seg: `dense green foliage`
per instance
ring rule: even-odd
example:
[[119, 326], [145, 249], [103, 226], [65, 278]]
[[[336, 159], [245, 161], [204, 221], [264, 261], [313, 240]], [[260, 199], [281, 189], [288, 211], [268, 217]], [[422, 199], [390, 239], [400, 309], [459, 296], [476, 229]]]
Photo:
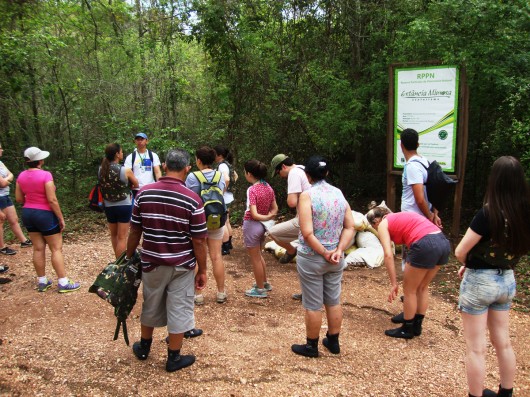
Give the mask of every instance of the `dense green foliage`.
[[388, 68], [391, 63], [436, 60], [466, 68], [470, 90], [470, 135], [464, 204], [472, 208], [480, 203], [486, 176], [493, 159], [503, 153], [520, 157], [530, 172], [530, 7], [527, 1], [469, 0], [318, 0], [194, 0], [109, 1], [71, 0], [44, 1], [0, 0], [0, 139], [6, 150], [3, 160], [16, 174], [22, 169], [21, 152], [31, 144], [53, 152], [47, 164], [52, 167], [59, 185], [64, 187], [61, 199], [81, 206], [102, 154], [104, 145], [117, 140], [130, 152], [133, 134], [141, 129], [151, 134], [150, 146], [161, 154], [176, 145], [192, 150], [202, 143], [225, 143], [233, 150], [239, 167], [247, 159], [255, 157], [267, 163], [278, 152], [289, 153], [299, 162], [316, 151], [327, 156], [334, 162], [334, 181], [352, 199], [380, 199], [385, 197], [385, 139], [387, 127]]

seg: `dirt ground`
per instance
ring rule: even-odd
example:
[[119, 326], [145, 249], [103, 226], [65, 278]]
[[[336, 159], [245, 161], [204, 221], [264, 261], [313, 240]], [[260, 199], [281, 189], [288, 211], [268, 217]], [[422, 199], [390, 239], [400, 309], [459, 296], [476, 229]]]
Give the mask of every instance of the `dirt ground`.
[[[165, 371], [166, 350], [164, 329], [156, 329], [150, 358], [139, 362], [122, 338], [112, 341], [116, 321], [111, 306], [87, 290], [97, 275], [112, 258], [110, 243], [105, 227], [100, 232], [82, 237], [66, 236], [64, 250], [69, 275], [82, 283], [82, 290], [71, 294], [58, 294], [55, 287], [44, 293], [34, 291], [35, 276], [31, 260], [31, 249], [21, 249], [14, 243], [18, 255], [0, 258], [1, 262], [10, 266], [8, 275], [13, 281], [0, 286], [0, 396], [267, 396], [467, 396], [464, 362], [465, 350], [461, 321], [456, 309], [454, 289], [438, 288], [432, 299], [422, 335], [409, 341], [391, 339], [382, 332], [392, 326], [390, 316], [402, 310], [399, 302], [387, 303], [386, 298], [389, 287], [384, 268], [373, 269], [361, 268], [345, 271], [342, 297], [344, 320], [340, 337], [341, 355], [333, 355], [321, 346], [319, 359], [304, 358], [291, 353], [290, 345], [305, 341], [304, 313], [300, 303], [290, 298], [299, 289], [295, 265], [280, 265], [272, 254], [265, 253], [270, 281], [274, 288], [268, 299], [257, 300], [245, 297], [243, 292], [254, 283], [247, 255], [242, 245], [240, 229], [235, 229], [235, 249], [225, 259], [229, 299], [226, 304], [216, 304], [214, 283], [211, 274], [205, 296], [205, 305], [196, 308], [196, 326], [204, 330], [204, 336], [184, 341], [183, 354], [195, 354], [198, 360], [192, 367], [170, 374]], [[528, 314], [511, 311], [511, 335], [517, 358], [516, 396], [530, 396], [530, 326]], [[131, 344], [140, 337], [140, 317], [142, 294], [128, 322]], [[493, 350], [489, 344], [486, 386], [495, 389], [498, 381]], [[437, 281], [445, 286], [447, 278], [456, 278], [456, 264], [448, 266]], [[48, 264], [48, 274], [56, 281], [55, 275]], [[326, 334], [324, 321], [320, 338]]]

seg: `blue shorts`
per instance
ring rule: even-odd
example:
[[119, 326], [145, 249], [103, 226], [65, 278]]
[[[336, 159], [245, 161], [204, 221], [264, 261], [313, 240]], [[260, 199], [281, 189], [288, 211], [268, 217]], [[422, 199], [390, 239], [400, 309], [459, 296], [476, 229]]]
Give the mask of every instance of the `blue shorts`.
[[448, 240], [442, 232], [434, 234], [427, 234], [419, 240], [411, 244], [410, 248], [406, 251], [406, 262], [409, 263], [414, 267], [424, 269], [433, 269], [438, 265], [443, 265], [447, 263], [451, 249], [450, 244]]
[[243, 225], [243, 234], [245, 247], [249, 248], [256, 247], [260, 247], [264, 243], [265, 237], [265, 227], [261, 222], [253, 220], [244, 220]]
[[23, 224], [27, 230], [31, 233], [40, 233], [44, 236], [54, 235], [60, 233], [59, 221], [56, 215], [51, 211], [38, 209], [26, 208], [22, 208], [22, 220]]
[[129, 223], [131, 218], [132, 212], [132, 205], [120, 205], [116, 206], [105, 206], [105, 213], [108, 223]]
[[14, 205], [9, 195], [4, 195], [6, 196], [0, 196], [0, 210], [4, 210], [3, 209]]
[[505, 311], [510, 309], [512, 300], [516, 292], [516, 284], [513, 270], [491, 269], [466, 269], [460, 287], [460, 293], [458, 305], [459, 310], [468, 314], [477, 315], [483, 314], [489, 310]]

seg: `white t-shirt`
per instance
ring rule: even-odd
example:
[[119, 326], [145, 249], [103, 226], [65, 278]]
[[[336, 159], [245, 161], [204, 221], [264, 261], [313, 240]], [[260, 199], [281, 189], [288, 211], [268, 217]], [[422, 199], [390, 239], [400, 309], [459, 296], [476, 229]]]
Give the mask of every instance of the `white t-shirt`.
[[[4, 163], [0, 161], [0, 176], [4, 178], [6, 178], [9, 174], [9, 172], [7, 168], [4, 164]], [[10, 189], [10, 185], [5, 186], [7, 187], [0, 188], [0, 196], [5, 196], [9, 195]]]
[[[421, 165], [424, 164], [427, 168], [429, 165], [428, 161], [424, 158], [414, 154], [405, 164], [402, 176], [402, 184], [403, 186], [401, 204], [401, 212], [413, 212], [424, 215], [418, 206], [414, 197], [412, 185], [417, 184], [424, 184], [427, 179], [427, 170]], [[427, 193], [425, 184], [423, 188], [425, 197], [428, 203]], [[431, 208], [431, 204], [429, 202], [428, 205], [429, 209]]]
[[157, 153], [151, 152], [153, 156], [153, 164], [151, 164], [151, 160], [147, 151], [147, 149], [145, 153], [141, 154], [137, 152], [137, 149], [135, 149], [136, 154], [135, 159], [134, 165], [131, 164], [132, 160], [132, 153], [128, 155], [125, 161], [124, 166], [126, 168], [130, 168], [133, 172], [139, 183], [139, 188], [140, 188], [147, 184], [155, 182], [153, 171], [153, 167], [160, 166], [161, 164]]
[[311, 188], [311, 186], [304, 171], [304, 167], [297, 164], [294, 168], [289, 171], [288, 177], [288, 181], [287, 194], [297, 193], [301, 193]]
[[[218, 167], [218, 169], [221, 173], [223, 176], [223, 180], [225, 179], [229, 179], [230, 174], [229, 176], [230, 171], [228, 165], [225, 163], [220, 163]], [[223, 195], [223, 196], [226, 206], [234, 201], [234, 197], [232, 192], [226, 191]]]

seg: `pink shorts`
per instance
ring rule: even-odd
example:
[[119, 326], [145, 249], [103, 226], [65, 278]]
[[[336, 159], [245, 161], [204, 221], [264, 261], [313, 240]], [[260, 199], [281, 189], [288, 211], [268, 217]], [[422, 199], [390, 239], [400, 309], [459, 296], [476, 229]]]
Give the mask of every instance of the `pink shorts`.
[[244, 220], [243, 225], [243, 234], [245, 246], [249, 248], [260, 246], [264, 243], [265, 237], [265, 227], [261, 222], [253, 220]]

